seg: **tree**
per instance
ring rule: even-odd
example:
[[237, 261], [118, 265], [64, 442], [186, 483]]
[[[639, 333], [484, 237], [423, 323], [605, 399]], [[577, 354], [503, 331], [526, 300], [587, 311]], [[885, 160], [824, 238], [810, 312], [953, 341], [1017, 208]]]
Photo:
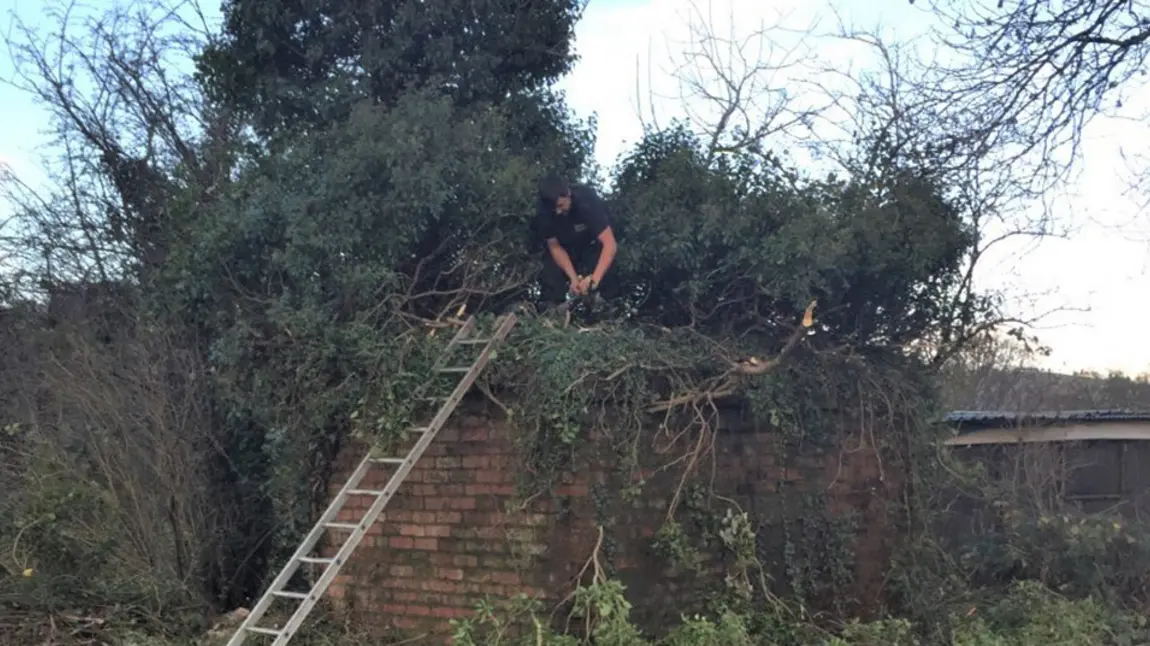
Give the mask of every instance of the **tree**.
[[[930, 288], [920, 288], [920, 296], [933, 304], [918, 301], [905, 310], [933, 322], [919, 326], [921, 335], [898, 336], [939, 366], [981, 335], [1008, 325], [1030, 324], [1048, 313], [1013, 310], [1008, 304], [1010, 293], [983, 290], [980, 276], [985, 260], [1012, 244], [1057, 234], [1056, 223], [1045, 217], [1033, 217], [1022, 208], [1030, 194], [1025, 183], [1004, 172], [995, 154], [967, 149], [945, 152], [951, 116], [941, 96], [922, 92], [921, 71], [914, 46], [844, 26], [837, 36], [837, 48], [847, 44], [874, 64], [858, 70], [819, 61], [811, 33], [801, 38], [777, 25], [754, 30], [745, 37], [727, 33], [713, 12], [692, 4], [691, 42], [674, 73], [684, 90], [690, 132], [702, 142], [704, 157], [691, 163], [723, 163], [745, 177], [773, 176], [780, 190], [815, 185], [787, 166], [787, 150], [800, 140], [833, 175], [825, 199], [839, 200], [848, 193], [854, 197], [839, 204], [861, 223], [842, 240], [869, 241], [886, 227], [915, 227], [921, 244], [936, 242], [948, 269], [938, 269]], [[857, 298], [871, 266], [890, 280], [892, 268], [877, 249], [859, 267], [860, 274], [841, 278]], [[762, 231], [739, 233], [765, 240], [787, 240], [783, 225], [764, 217]], [[815, 241], [832, 229], [819, 216], [807, 213], [812, 231], [800, 236]], [[894, 202], [921, 215], [922, 221], [888, 221], [897, 211]], [[900, 262], [922, 257], [914, 244], [889, 251]], [[806, 267], [784, 266], [772, 277], [795, 276], [817, 264], [806, 258]], [[805, 88], [802, 93], [780, 91], [777, 79], [788, 74], [799, 77], [786, 86]], [[684, 213], [698, 212], [692, 201], [680, 199], [667, 212], [682, 204]], [[882, 316], [887, 325], [899, 318], [888, 302]], [[804, 213], [802, 205], [779, 206], [782, 212]], [[770, 51], [774, 56], [751, 58], [746, 52]], [[945, 247], [961, 255], [957, 260], [946, 256]], [[866, 208], [885, 205], [864, 218]], [[830, 239], [820, 242], [831, 253]], [[819, 305], [830, 307], [824, 293]], [[792, 48], [776, 44], [797, 41]]]
[[[16, 19], [7, 42], [17, 68], [13, 83], [39, 101], [52, 118], [54, 144], [46, 161], [49, 185], [35, 189], [12, 177], [3, 188], [14, 212], [12, 226], [1, 241], [11, 260], [7, 298], [20, 301], [37, 314], [28, 335], [66, 336], [69, 326], [92, 312], [83, 298], [63, 316], [53, 307], [61, 295], [103, 293], [113, 294], [114, 308], [146, 338], [121, 338], [89, 365], [56, 374], [53, 392], [91, 392], [90, 379], [115, 390], [101, 397], [107, 403], [142, 400], [131, 389], [169, 388], [169, 405], [194, 409], [213, 434], [187, 434], [197, 450], [212, 449], [197, 466], [203, 494], [180, 513], [227, 519], [215, 526], [226, 531], [198, 533], [196, 554], [184, 553], [180, 569], [192, 599], [236, 604], [259, 586], [270, 523], [260, 461], [241, 454], [256, 437], [238, 412], [221, 410], [208, 387], [210, 337], [202, 323], [211, 318], [175, 310], [155, 283], [173, 248], [202, 207], [224, 192], [237, 165], [236, 124], [225, 111], [207, 105], [187, 69], [190, 55], [202, 47], [208, 35], [194, 24], [199, 11], [193, 2], [118, 3], [101, 11], [61, 2], [43, 8], [58, 31], [46, 32]], [[107, 362], [127, 355], [149, 363], [157, 353], [187, 358], [187, 375], [156, 385], [151, 374], [113, 380], [105, 375], [122, 369]], [[121, 437], [137, 418], [117, 427], [126, 412], [100, 409], [101, 426], [92, 433]], [[177, 458], [158, 444], [139, 447], [158, 462]], [[152, 458], [140, 461], [140, 473], [121, 474], [126, 480], [151, 477]], [[182, 414], [177, 410], [153, 410], [154, 417]], [[67, 398], [59, 393], [50, 404], [64, 406]], [[82, 452], [83, 444], [48, 438], [73, 447]], [[20, 376], [38, 386], [35, 376]], [[72, 454], [58, 458], [84, 460]]]
[[[251, 467], [242, 473], [270, 490], [279, 524], [265, 544], [289, 552], [326, 500], [326, 482], [336, 453], [349, 436], [349, 413], [380, 399], [401, 404], [370, 417], [396, 423], [410, 399], [412, 382], [425, 377], [419, 366], [422, 334], [464, 303], [472, 311], [503, 309], [528, 293], [541, 247], [528, 239], [534, 179], [551, 168], [577, 176], [586, 164], [593, 142], [588, 130], [573, 119], [548, 82], [570, 65], [569, 39], [577, 13], [572, 3], [548, 2], [508, 4], [424, 3], [256, 3], [243, 0], [225, 5], [225, 33], [198, 58], [198, 74], [211, 105], [254, 128], [242, 165], [210, 202], [201, 201], [155, 283], [164, 306], [196, 324], [210, 344], [218, 404], [235, 428], [233, 453]], [[315, 59], [297, 57], [299, 46]]]
[[986, 290], [980, 284], [985, 263], [1009, 251], [1012, 245], [1025, 251], [1025, 244], [1061, 234], [1057, 223], [1046, 212], [1034, 213], [1028, 207], [1031, 196], [1029, 178], [1022, 179], [1001, 167], [1001, 157], [996, 150], [957, 148], [947, 144], [949, 118], [943, 97], [921, 92], [914, 47], [897, 44], [879, 34], [843, 28], [839, 35], [874, 56], [876, 69], [837, 77], [846, 81], [848, 90], [834, 92], [837, 102], [850, 117], [842, 128], [851, 134], [846, 143], [832, 140], [820, 147], [830, 157], [854, 174], [878, 179], [913, 168], [941, 186], [946, 199], [960, 212], [971, 240], [961, 261], [961, 277], [948, 288], [945, 323], [935, 328], [922, 346], [938, 367], [962, 352], [967, 344], [980, 342], [980, 337], [1007, 332], [1007, 328], [1030, 326], [1065, 306], [1027, 313], [1025, 300], [1036, 298], [1034, 294], [1008, 293], [1006, 289]]
[[958, 278], [958, 264], [969, 239], [960, 218], [929, 180], [908, 172], [876, 186], [853, 178], [813, 180], [782, 166], [771, 153], [720, 153], [716, 158], [707, 143], [682, 128], [648, 135], [616, 170], [617, 202], [631, 246], [619, 269], [629, 284], [648, 286], [647, 296], [639, 315], [665, 326], [695, 325], [721, 336], [776, 329], [781, 321], [795, 321], [812, 298], [818, 298], [824, 328], [831, 339], [854, 345], [898, 347], [936, 327], [949, 282]]
[[14, 177], [0, 186], [4, 196], [19, 210], [22, 234], [10, 243], [24, 270], [48, 280], [103, 280], [135, 277], [165, 261], [167, 236], [180, 236], [172, 227], [171, 205], [182, 191], [210, 188], [232, 172], [220, 142], [231, 134], [227, 116], [205, 106], [191, 76], [177, 72], [206, 41], [206, 34], [191, 23], [200, 14], [194, 1], [117, 3], [105, 11], [92, 11], [73, 3], [58, 2], [43, 8], [49, 23], [61, 25], [57, 33], [45, 33], [16, 18], [7, 43], [16, 68], [13, 84], [33, 97], [52, 116], [54, 156], [45, 160], [50, 180], [48, 194], [43, 194]]
[[405, 2], [325, 0], [319, 2], [230, 0], [224, 4], [224, 38], [205, 49], [200, 59], [201, 76], [213, 100], [241, 109], [264, 135], [286, 128], [314, 127], [346, 118], [356, 104], [365, 101], [389, 104], [408, 91], [433, 87], [459, 103], [500, 102], [545, 87], [569, 70], [574, 60], [570, 41], [582, 6], [575, 0], [537, 0], [527, 3], [505, 0], [485, 0], [481, 2]]
[[[781, 26], [781, 21], [761, 26], [744, 35], [740, 34], [734, 12], [729, 15], [729, 29], [720, 32], [719, 18], [710, 2], [704, 7], [692, 1], [687, 8], [688, 36], [686, 42], [671, 43], [667, 52], [672, 61], [671, 75], [677, 83], [679, 106], [691, 131], [704, 139], [708, 156], [758, 149], [781, 139], [803, 142], [829, 104], [826, 98], [804, 91], [804, 85], [794, 81], [819, 60], [809, 39], [814, 25], [799, 33]], [[657, 97], [653, 91], [648, 99], [649, 114], [639, 114], [646, 130], [663, 130], [653, 103]], [[636, 97], [640, 106], [644, 97]]]
[[946, 58], [925, 63], [916, 89], [940, 106], [947, 126], [938, 146], [959, 159], [991, 153], [1000, 164], [1017, 168], [1017, 178], [1025, 178], [1032, 195], [1039, 195], [1065, 178], [1079, 157], [1083, 128], [1098, 114], [1119, 114], [1126, 99], [1139, 89], [1150, 47], [1150, 4], [1120, 0], [1089, 0], [1071, 3], [1037, 0], [1010, 3], [969, 0], [957, 3], [928, 3], [940, 26], [934, 33], [933, 44]]

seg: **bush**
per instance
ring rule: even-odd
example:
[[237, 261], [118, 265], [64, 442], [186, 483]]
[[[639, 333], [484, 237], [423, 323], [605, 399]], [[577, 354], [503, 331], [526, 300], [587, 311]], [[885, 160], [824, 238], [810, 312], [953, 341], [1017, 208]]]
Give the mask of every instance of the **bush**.
[[[486, 603], [477, 606], [475, 617], [455, 622], [454, 643], [460, 646], [574, 646], [587, 643], [597, 646], [933, 646], [944, 644], [923, 638], [909, 620], [895, 617], [867, 622], [855, 620], [838, 627], [822, 627], [808, 620], [796, 619], [804, 614], [775, 611], [740, 614], [727, 612], [714, 617], [690, 616], [660, 639], [644, 636], [629, 620], [629, 608], [622, 585], [614, 580], [580, 588], [575, 595], [571, 618], [579, 619], [578, 630], [554, 631], [536, 603], [522, 597], [501, 611]], [[1076, 646], [1141, 644], [1150, 638], [1145, 618], [1105, 604], [1094, 599], [1070, 600], [1035, 582], [1020, 582], [987, 607], [955, 609], [953, 618], [958, 628], [949, 644], [955, 646], [1031, 646], [1037, 644]]]

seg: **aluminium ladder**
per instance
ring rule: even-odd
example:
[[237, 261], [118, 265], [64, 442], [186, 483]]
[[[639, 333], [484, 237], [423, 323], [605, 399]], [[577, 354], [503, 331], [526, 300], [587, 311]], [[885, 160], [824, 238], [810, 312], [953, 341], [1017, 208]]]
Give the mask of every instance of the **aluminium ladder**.
[[[448, 397], [424, 397], [425, 400], [443, 402], [429, 425], [408, 429], [419, 438], [404, 458], [374, 457], [372, 450], [364, 457], [292, 556], [230, 639], [226, 646], [240, 646], [250, 634], [274, 636], [273, 646], [285, 646], [296, 632], [365, 536], [370, 526], [375, 523], [394, 494], [490, 360], [494, 350], [506, 337], [516, 322], [515, 314], [509, 313], [496, 318], [494, 331], [489, 338], [472, 338], [477, 323], [474, 314], [464, 322], [439, 356], [433, 369], [435, 374], [454, 373], [464, 375]], [[297, 608], [281, 628], [259, 627], [259, 622], [277, 598], [297, 602]], [[323, 566], [323, 572], [307, 592], [292, 592], [285, 588], [302, 564]], [[312, 555], [325, 531], [330, 529], [351, 532], [333, 557], [327, 558]], [[357, 523], [336, 522], [337, 516], [352, 496], [373, 498], [372, 504]], [[371, 468], [380, 464], [398, 467], [381, 491], [358, 488]], [[445, 366], [456, 347], [482, 345], [480, 355], [468, 366]]]

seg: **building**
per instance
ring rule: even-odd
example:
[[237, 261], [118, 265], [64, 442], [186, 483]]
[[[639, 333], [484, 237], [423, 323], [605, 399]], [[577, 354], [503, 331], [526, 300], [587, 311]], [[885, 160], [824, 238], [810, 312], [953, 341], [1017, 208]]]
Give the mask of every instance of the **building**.
[[1071, 502], [1087, 513], [1117, 511], [1127, 516], [1150, 517], [1150, 440], [1150, 412], [1123, 410], [1075, 410], [1027, 413], [984, 411], [954, 411], [943, 419], [956, 433], [944, 443], [954, 448], [959, 458], [983, 463], [991, 476], [1000, 483], [1032, 497], [1039, 503]]

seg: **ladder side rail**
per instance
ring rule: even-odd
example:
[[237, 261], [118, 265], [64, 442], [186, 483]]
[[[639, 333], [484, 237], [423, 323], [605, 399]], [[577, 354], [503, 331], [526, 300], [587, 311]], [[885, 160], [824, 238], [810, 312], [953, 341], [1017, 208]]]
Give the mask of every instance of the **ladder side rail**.
[[[249, 628], [253, 627], [260, 621], [275, 599], [274, 591], [282, 590], [295, 573], [301, 563], [301, 558], [307, 556], [315, 547], [323, 535], [326, 523], [332, 522], [347, 503], [349, 496], [347, 491], [356, 487], [366, 474], [371, 465], [369, 457], [363, 459], [349, 477], [346, 483], [332, 500], [276, 577], [263, 593], [261, 597], [226, 646], [239, 646], [243, 641]], [[336, 564], [332, 562], [327, 569]]]
[[389, 480], [381, 495], [377, 497], [360, 522], [340, 548], [336, 561], [328, 567], [315, 583], [307, 599], [303, 601], [285, 625], [281, 634], [276, 639], [272, 646], [284, 646], [302, 623], [336, 576], [341, 568], [365, 536], [368, 528], [374, 524], [440, 429], [455, 409], [489, 361], [492, 352], [506, 336], [515, 322], [514, 315], [508, 315], [447, 401], [441, 407], [439, 413], [409, 452], [406, 458]]

